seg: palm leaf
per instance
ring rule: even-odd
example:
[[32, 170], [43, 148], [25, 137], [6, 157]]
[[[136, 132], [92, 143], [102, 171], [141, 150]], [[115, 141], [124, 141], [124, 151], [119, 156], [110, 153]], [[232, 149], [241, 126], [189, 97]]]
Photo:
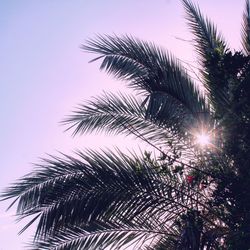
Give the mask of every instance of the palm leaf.
[[54, 250], [79, 249], [105, 249], [107, 246], [109, 250], [117, 249], [131, 249], [130, 246], [133, 245], [133, 248], [140, 249], [146, 242], [162, 235], [172, 235], [171, 233], [161, 230], [154, 225], [147, 223], [138, 227], [132, 225], [126, 226], [122, 226], [115, 223], [106, 223], [105, 226], [97, 223], [94, 227], [98, 229], [94, 231], [87, 231], [82, 229], [78, 227], [68, 227], [67, 229], [61, 230], [56, 234], [52, 235], [44, 240], [41, 239], [32, 246], [32, 249], [49, 249]]
[[202, 118], [209, 111], [208, 107], [201, 93], [192, 80], [188, 76], [184, 69], [180, 64], [173, 56], [166, 53], [160, 48], [156, 47], [154, 44], [145, 42], [126, 36], [120, 38], [116, 36], [100, 36], [96, 39], [87, 41], [87, 45], [83, 46], [84, 50], [94, 53], [101, 54], [102, 57], [97, 57], [103, 59], [101, 66], [101, 69], [105, 69], [108, 73], [111, 73], [118, 78], [129, 82], [129, 85], [138, 89], [145, 91], [150, 94], [156, 92], [165, 94], [164, 96], [169, 95], [186, 108], [189, 114], [191, 114], [197, 118], [202, 114]]
[[[173, 144], [180, 145], [181, 134], [184, 135], [184, 133], [190, 129], [190, 115], [188, 116], [180, 105], [173, 100], [169, 100], [170, 97], [165, 98], [159, 93], [152, 94], [146, 108], [141, 101], [139, 101], [132, 96], [119, 94], [120, 95], [106, 94], [98, 98], [96, 98], [84, 105], [82, 105], [68, 118], [62, 122], [70, 125], [68, 129], [74, 129], [74, 135], [81, 133], [104, 130], [108, 133], [132, 135], [145, 141], [145, 142], [149, 141], [159, 146], [166, 146], [170, 137]], [[159, 102], [163, 103], [159, 106]]]
[[225, 112], [228, 107], [229, 102], [228, 91], [228, 86], [229, 82], [224, 72], [225, 70], [223, 67], [223, 56], [228, 53], [228, 49], [226, 44], [223, 38], [216, 28], [214, 24], [210, 22], [208, 18], [203, 17], [200, 10], [198, 6], [194, 5], [191, 1], [187, 0], [183, 0], [184, 7], [186, 11], [187, 15], [187, 19], [189, 26], [195, 37], [195, 47], [200, 59], [203, 68], [201, 73], [203, 74], [204, 81], [200, 83], [204, 86], [207, 92], [209, 101], [212, 105], [215, 112], [221, 111], [219, 112], [221, 113]]
[[245, 3], [245, 10], [243, 14], [243, 18], [242, 35], [242, 45], [244, 50], [247, 55], [249, 55], [250, 51], [250, 15], [249, 4], [249, 0], [246, 0]]
[[210, 20], [202, 15], [200, 10], [199, 7], [194, 5], [191, 1], [187, 0], [182, 0], [185, 9], [187, 14], [187, 19], [189, 26], [195, 37], [195, 47], [197, 51], [201, 57], [201, 59], [206, 61], [208, 56], [209, 55], [210, 55], [216, 51], [220, 53], [224, 53], [226, 49], [226, 43], [225, 43], [223, 38], [222, 38], [221, 34], [219, 34], [214, 24], [210, 22]]
[[178, 240], [179, 236], [179, 232], [177, 232], [176, 235], [168, 235], [170, 236], [163, 235], [161, 238], [161, 236], [155, 239], [156, 240], [149, 245], [144, 248], [146, 250], [172, 250], [177, 249]]
[[142, 226], [151, 218], [155, 218], [160, 224], [162, 220], [171, 222], [188, 208], [202, 205], [203, 196], [181, 182], [173, 176], [163, 175], [148, 162], [139, 157], [129, 157], [118, 151], [118, 156], [111, 152], [102, 154], [89, 151], [88, 155], [79, 153], [80, 160], [70, 157], [66, 157], [66, 159], [54, 158], [48, 160], [30, 175], [26, 176], [7, 190], [3, 196], [4, 198], [18, 197], [18, 213], [21, 218], [34, 215], [40, 214], [36, 235], [37, 239], [49, 237], [59, 231], [63, 231], [65, 227], [76, 226], [80, 227], [84, 230], [94, 226], [96, 221], [119, 223], [124, 226], [133, 225]]

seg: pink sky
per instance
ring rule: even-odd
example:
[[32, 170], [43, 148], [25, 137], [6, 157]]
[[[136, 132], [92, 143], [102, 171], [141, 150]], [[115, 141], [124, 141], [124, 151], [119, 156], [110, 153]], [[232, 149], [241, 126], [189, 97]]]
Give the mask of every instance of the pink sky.
[[[1, 138], [0, 142], [1, 162], [0, 191], [18, 178], [32, 170], [32, 163], [39, 162], [39, 157], [44, 157], [47, 153], [56, 154], [60, 151], [71, 154], [76, 148], [83, 149], [87, 147], [97, 148], [103, 145], [121, 145], [125, 142], [118, 139], [112, 140], [106, 140], [104, 136], [98, 138], [89, 136], [72, 138], [69, 133], [64, 133], [64, 128], [58, 124], [79, 103], [106, 90], [116, 91], [125, 85], [115, 81], [98, 70], [98, 63], [87, 64], [91, 56], [81, 51], [79, 47], [87, 38], [92, 38], [97, 34], [130, 34], [142, 39], [152, 41], [170, 50], [178, 57], [185, 60], [194, 60], [194, 55], [189, 44], [175, 38], [191, 39], [184, 18], [184, 12], [178, 0], [159, 0], [155, 1], [143, 0], [109, 0], [105, 1], [91, 0], [77, 0], [73, 1], [59, 0], [45, 0], [41, 1], [23, 0], [1, 0], [0, 5], [0, 54], [1, 58], [0, 65], [0, 89]], [[240, 45], [241, 16], [245, 0], [198, 0], [200, 7], [207, 15], [213, 19], [232, 47], [238, 49]], [[16, 224], [13, 216], [14, 208], [9, 213], [4, 212], [10, 202], [1, 202], [0, 207], [0, 250], [18, 250], [25, 249], [24, 244], [32, 234], [31, 229], [21, 236], [17, 236], [18, 231], [22, 228], [23, 223]]]

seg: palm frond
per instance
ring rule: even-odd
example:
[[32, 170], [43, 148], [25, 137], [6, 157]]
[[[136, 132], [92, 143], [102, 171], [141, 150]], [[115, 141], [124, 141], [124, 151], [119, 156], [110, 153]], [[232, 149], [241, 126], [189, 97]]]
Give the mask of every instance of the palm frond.
[[153, 240], [155, 240], [150, 245], [146, 246], [145, 247], [143, 250], [172, 250], [177, 249], [178, 239], [179, 235], [179, 231], [176, 235], [168, 235], [170, 236], [163, 235], [161, 238], [161, 236]]
[[229, 82], [226, 76], [223, 61], [223, 57], [229, 50], [221, 34], [217, 30], [214, 24], [207, 18], [203, 16], [198, 6], [194, 4], [189, 0], [183, 0], [184, 7], [186, 11], [187, 15], [187, 19], [189, 26], [195, 37], [195, 46], [197, 53], [198, 51], [199, 58], [203, 67], [202, 73], [204, 80], [202, 83], [206, 90], [208, 95], [208, 98], [215, 112], [221, 109], [224, 109], [219, 113], [223, 113], [228, 106], [228, 102], [229, 98], [227, 93], [228, 87]]
[[186, 114], [183, 108], [168, 96], [164, 98], [161, 93], [156, 93], [152, 94], [147, 105], [147, 106], [130, 95], [125, 95], [121, 94], [117, 95], [106, 93], [102, 96], [94, 99], [86, 104], [82, 105], [68, 118], [63, 121], [63, 123], [69, 125], [69, 129], [74, 129], [74, 135], [76, 134], [90, 132], [94, 131], [98, 132], [103, 130], [108, 133], [132, 135], [145, 141], [149, 141], [159, 146], [166, 146], [170, 137], [173, 144], [180, 144], [181, 133], [182, 135], [189, 130], [190, 115]]
[[[155, 92], [151, 94], [149, 98], [145, 117], [150, 120], [157, 124], [170, 130], [173, 135], [178, 135], [179, 139], [187, 137], [186, 135], [193, 129], [197, 127], [200, 122], [201, 121], [197, 119], [188, 112], [185, 107], [169, 95], [168, 95], [163, 92], [159, 92], [155, 91]], [[208, 120], [206, 118], [206, 114], [200, 112], [200, 119], [204, 115], [202, 121]]]
[[195, 46], [202, 60], [206, 60], [208, 56], [209, 55], [210, 55], [216, 51], [220, 53], [224, 53], [226, 49], [226, 44], [224, 40], [221, 35], [222, 34], [219, 34], [214, 24], [210, 22], [210, 20], [202, 15], [200, 10], [199, 7], [194, 4], [189, 0], [182, 0], [185, 9], [187, 14], [187, 20], [190, 27], [195, 37]]
[[68, 227], [67, 229], [61, 230], [56, 234], [52, 235], [45, 239], [42, 239], [35, 243], [32, 249], [48, 249], [52, 250], [83, 249], [104, 249], [108, 247], [108, 249], [113, 250], [122, 248], [123, 249], [131, 249], [130, 246], [132, 245], [134, 249], [141, 249], [144, 244], [148, 241], [160, 236], [161, 235], [172, 235], [176, 237], [177, 236], [173, 234], [171, 229], [167, 232], [163, 230], [156, 227], [156, 229], [153, 224], [146, 223], [140, 227], [131, 225], [127, 226], [122, 226], [115, 223], [105, 223], [104, 227], [101, 223], [96, 223], [94, 231], [86, 231], [79, 227]]
[[133, 224], [139, 226], [144, 224], [151, 218], [156, 218], [160, 225], [162, 220], [171, 222], [184, 211], [194, 206], [202, 206], [202, 195], [177, 179], [172, 175], [163, 175], [148, 162], [139, 157], [129, 157], [118, 151], [118, 156], [111, 152], [102, 154], [91, 151], [89, 151], [87, 155], [79, 153], [80, 160], [70, 157], [64, 159], [58, 158], [54, 158], [47, 160], [36, 170], [28, 176], [26, 176], [7, 190], [3, 196], [6, 198], [18, 197], [18, 213], [21, 218], [36, 215], [39, 220], [36, 235], [37, 239], [51, 235], [69, 226], [81, 226], [82, 230], [88, 229], [95, 221], [100, 220], [103, 222], [108, 221], [129, 225]]
[[184, 69], [180, 64], [181, 63], [172, 56], [166, 53], [160, 48], [156, 47], [153, 43], [147, 43], [131, 37], [125, 36], [120, 38], [116, 36], [100, 36], [96, 39], [87, 41], [87, 45], [83, 46], [83, 49], [89, 52], [100, 54], [102, 59], [101, 69], [105, 69], [108, 73], [112, 73], [117, 78], [128, 81], [129, 85], [136, 88], [151, 94], [155, 92], [160, 92], [169, 95], [181, 104], [195, 117], [200, 117], [200, 114], [205, 114], [209, 112], [209, 109], [201, 93], [194, 83], [187, 74]]
[[243, 14], [243, 18], [242, 33], [242, 45], [245, 52], [248, 56], [250, 53], [250, 19], [249, 0], [246, 0], [245, 3], [245, 10]]

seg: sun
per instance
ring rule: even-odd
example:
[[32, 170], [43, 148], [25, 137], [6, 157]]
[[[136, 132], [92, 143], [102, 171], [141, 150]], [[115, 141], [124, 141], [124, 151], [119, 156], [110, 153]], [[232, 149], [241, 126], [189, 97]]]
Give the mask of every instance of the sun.
[[203, 147], [204, 147], [210, 144], [211, 143], [210, 140], [210, 136], [207, 134], [203, 132], [199, 134], [196, 134], [196, 143]]

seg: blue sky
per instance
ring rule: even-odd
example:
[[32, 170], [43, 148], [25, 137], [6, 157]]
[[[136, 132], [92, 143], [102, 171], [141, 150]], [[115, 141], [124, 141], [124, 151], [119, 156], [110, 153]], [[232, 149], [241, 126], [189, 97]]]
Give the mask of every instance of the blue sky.
[[[155, 1], [143, 0], [109, 0], [105, 1], [91, 0], [45, 0], [41, 1], [35, 0], [1, 0], [0, 5], [0, 72], [0, 92], [1, 138], [0, 142], [1, 162], [0, 191], [20, 177], [32, 170], [32, 163], [39, 163], [39, 157], [45, 157], [46, 153], [57, 154], [59, 150], [70, 154], [77, 148], [83, 149], [87, 147], [98, 148], [104, 145], [113, 145], [117, 144], [124, 147], [124, 141], [117, 138], [108, 140], [103, 136], [98, 138], [89, 136], [72, 138], [59, 123], [68, 114], [81, 102], [101, 93], [105, 90], [115, 91], [124, 89], [124, 84], [114, 80], [98, 70], [98, 63], [87, 63], [94, 56], [81, 52], [80, 45], [88, 38], [93, 38], [97, 34], [130, 34], [142, 39], [152, 41], [171, 51], [180, 58], [194, 62], [194, 55], [189, 43], [181, 41], [175, 37], [191, 39], [184, 18], [184, 13], [179, 0], [159, 0]], [[241, 23], [241, 15], [245, 0], [198, 0], [201, 9], [217, 23], [219, 30], [222, 30], [232, 47], [239, 48], [240, 44], [239, 40]], [[22, 223], [16, 224], [12, 215], [15, 210], [5, 213], [9, 202], [1, 202], [0, 207], [0, 250], [14, 250], [25, 249], [24, 244], [32, 234], [32, 230], [28, 230], [24, 235], [17, 236], [18, 231], [22, 228]]]

